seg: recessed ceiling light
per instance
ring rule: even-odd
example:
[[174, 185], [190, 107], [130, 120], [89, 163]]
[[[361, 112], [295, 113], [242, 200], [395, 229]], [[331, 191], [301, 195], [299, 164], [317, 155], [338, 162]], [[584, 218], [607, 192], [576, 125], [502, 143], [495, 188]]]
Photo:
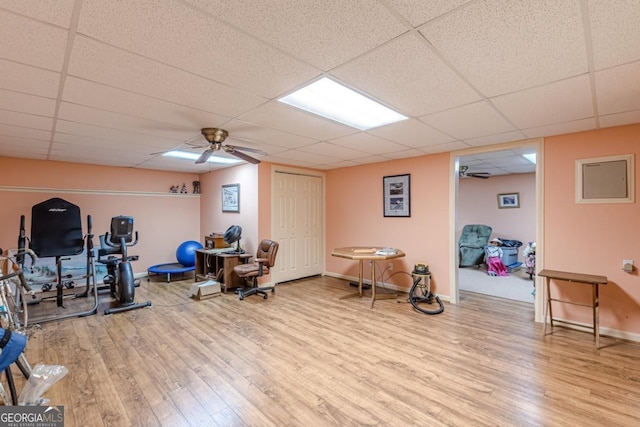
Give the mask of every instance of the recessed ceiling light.
[[536, 153], [531, 153], [533, 154], [523, 154], [522, 156], [524, 157], [531, 162], [531, 163], [536, 164]]
[[[200, 157], [200, 153], [195, 153], [176, 150], [163, 153], [161, 156], [178, 158], [190, 160], [194, 160], [194, 161]], [[222, 157], [216, 156], [210, 156], [207, 162], [226, 164], [231, 164], [240, 163], [241, 160]]]
[[325, 77], [282, 98], [279, 101], [335, 121], [363, 130], [374, 128], [408, 119], [407, 117], [367, 97]]

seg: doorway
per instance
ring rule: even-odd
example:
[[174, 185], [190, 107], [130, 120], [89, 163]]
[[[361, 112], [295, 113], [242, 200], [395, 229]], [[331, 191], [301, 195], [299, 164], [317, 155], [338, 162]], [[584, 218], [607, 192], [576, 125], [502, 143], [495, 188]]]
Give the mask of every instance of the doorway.
[[[537, 281], [526, 274], [523, 251], [529, 242], [536, 242], [540, 248], [541, 224], [541, 165], [542, 139], [536, 139], [488, 147], [481, 147], [452, 153], [452, 167], [455, 172], [455, 182], [453, 186], [455, 218], [451, 232], [453, 240], [452, 269], [452, 277], [451, 302], [459, 302], [459, 290], [468, 291], [533, 303], [538, 313], [539, 299], [535, 290]], [[517, 249], [517, 260], [510, 259], [510, 263], [523, 263], [519, 266], [511, 266], [509, 277], [492, 277], [487, 274], [486, 265], [459, 268], [458, 242], [462, 229], [465, 224], [484, 224], [492, 227], [491, 238], [496, 237], [513, 244], [522, 243]], [[517, 203], [509, 207], [501, 206], [501, 195], [517, 196]], [[530, 162], [523, 154], [536, 154], [536, 163]], [[514, 253], [512, 247], [509, 252]]]

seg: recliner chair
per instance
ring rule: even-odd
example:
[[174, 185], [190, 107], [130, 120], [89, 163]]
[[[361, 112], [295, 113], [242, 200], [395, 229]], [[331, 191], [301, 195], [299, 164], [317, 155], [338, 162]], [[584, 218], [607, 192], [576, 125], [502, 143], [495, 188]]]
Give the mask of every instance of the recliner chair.
[[[247, 291], [240, 289], [236, 291], [239, 295], [239, 299], [242, 300], [247, 296], [258, 294], [263, 295], [263, 300], [268, 298], [267, 291], [275, 292], [275, 285], [266, 287], [258, 287], [258, 278], [269, 273], [269, 269], [275, 265], [276, 256], [279, 247], [279, 243], [268, 239], [263, 239], [260, 243], [255, 257], [252, 263], [241, 264], [234, 267], [234, 272], [241, 278], [252, 281], [252, 288]], [[253, 256], [250, 255], [243, 258], [250, 258]]]
[[459, 241], [459, 266], [461, 267], [474, 266], [482, 264], [484, 259], [485, 249], [492, 232], [492, 227], [480, 224], [470, 224], [464, 226]]

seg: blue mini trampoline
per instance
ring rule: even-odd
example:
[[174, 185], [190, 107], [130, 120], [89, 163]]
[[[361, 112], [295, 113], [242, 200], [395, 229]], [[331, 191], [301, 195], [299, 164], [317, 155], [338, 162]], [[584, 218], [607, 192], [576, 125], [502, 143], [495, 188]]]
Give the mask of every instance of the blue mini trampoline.
[[166, 275], [168, 284], [171, 280], [171, 274], [175, 275], [180, 274], [183, 279], [184, 274], [195, 270], [195, 251], [204, 247], [198, 241], [185, 241], [180, 245], [176, 251], [176, 257], [178, 262], [170, 263], [166, 263], [154, 265], [148, 268], [148, 280], [153, 274], [158, 275]]

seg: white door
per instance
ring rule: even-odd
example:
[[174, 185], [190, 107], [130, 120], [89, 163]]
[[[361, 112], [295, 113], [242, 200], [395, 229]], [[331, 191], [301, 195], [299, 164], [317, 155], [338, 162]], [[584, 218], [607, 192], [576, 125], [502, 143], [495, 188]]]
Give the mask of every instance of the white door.
[[273, 239], [280, 244], [274, 273], [272, 279], [277, 283], [320, 274], [323, 270], [322, 260], [323, 251], [323, 177], [282, 172], [274, 172], [274, 184], [273, 199], [274, 203], [272, 229]]

